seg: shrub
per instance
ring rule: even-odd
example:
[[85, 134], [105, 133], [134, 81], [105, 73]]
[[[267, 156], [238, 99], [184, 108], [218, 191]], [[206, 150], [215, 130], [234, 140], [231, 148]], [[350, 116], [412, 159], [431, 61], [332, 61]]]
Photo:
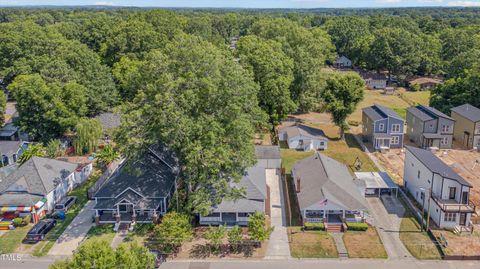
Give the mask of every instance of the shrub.
[[273, 227], [269, 228], [266, 223], [265, 216], [263, 213], [257, 212], [250, 216], [248, 224], [248, 234], [251, 240], [262, 241], [267, 240], [273, 230]]
[[311, 223], [308, 222], [304, 223], [304, 229], [307, 230], [325, 230], [325, 226], [324, 223]]
[[13, 221], [13, 225], [16, 227], [18, 227], [22, 225], [22, 220], [23, 222], [22, 218], [17, 217], [17, 219], [16, 217]]
[[355, 231], [366, 231], [368, 228], [368, 224], [366, 223], [362, 223], [348, 222], [347, 224], [348, 230]]
[[421, 88], [419, 84], [413, 84], [411, 85], [410, 86], [410, 90], [416, 92], [421, 90]]
[[360, 122], [355, 120], [352, 120], [348, 121], [348, 124], [352, 126], [358, 126], [362, 123]]
[[28, 225], [31, 221], [31, 216], [29, 215], [25, 215], [27, 216], [23, 217], [22, 222], [23, 225]]

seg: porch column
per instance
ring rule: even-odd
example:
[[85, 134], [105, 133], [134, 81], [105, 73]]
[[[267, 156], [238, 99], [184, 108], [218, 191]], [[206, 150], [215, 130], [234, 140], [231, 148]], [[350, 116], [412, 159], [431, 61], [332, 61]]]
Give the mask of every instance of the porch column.
[[118, 204], [117, 207], [117, 213], [115, 217], [117, 223], [119, 223], [121, 219], [120, 217], [119, 206]]
[[152, 220], [155, 225], [158, 221], [158, 216], [156, 210], [157, 209], [154, 209], [152, 218], [154, 219]]
[[220, 221], [218, 222], [222, 222], [223, 220], [223, 214], [224, 213], [220, 212]]
[[136, 222], [136, 214], [134, 206], [132, 204], [132, 222]]
[[346, 215], [345, 210], [344, 209], [343, 211], [342, 209], [342, 214], [344, 220]]
[[238, 221], [238, 212], [234, 213], [236, 214], [236, 224]]
[[99, 224], [100, 219], [98, 218], [100, 218], [98, 210], [95, 210], [95, 221], [96, 225], [100, 225]]

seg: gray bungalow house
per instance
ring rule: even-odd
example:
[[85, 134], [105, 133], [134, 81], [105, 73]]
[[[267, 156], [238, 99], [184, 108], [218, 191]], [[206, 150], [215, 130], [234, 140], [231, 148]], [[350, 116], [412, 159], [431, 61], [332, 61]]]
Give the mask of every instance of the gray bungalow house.
[[234, 200], [228, 200], [224, 199], [220, 204], [214, 207], [209, 215], [205, 216], [199, 216], [199, 225], [223, 225], [232, 226], [237, 225], [244, 226], [248, 224], [248, 219], [250, 215], [256, 212], [260, 212], [264, 213], [269, 206], [268, 196], [268, 188], [266, 182], [266, 169], [263, 167], [258, 165], [247, 169], [247, 170], [239, 183], [231, 183], [231, 188], [242, 188], [246, 191], [244, 197]]
[[389, 108], [376, 104], [372, 105], [374, 106], [367, 107], [362, 110], [362, 122], [363, 126], [362, 131], [364, 141], [372, 143], [374, 148], [378, 150], [393, 148], [403, 148], [404, 126], [404, 120], [399, 115]]
[[344, 222], [364, 222], [364, 212], [368, 207], [365, 199], [356, 185], [352, 176], [345, 165], [331, 158], [317, 152], [317, 153], [305, 159], [296, 162], [292, 170], [292, 176], [294, 180], [297, 198], [303, 222], [308, 222], [312, 223], [319, 222], [325, 223], [328, 231], [344, 231]]
[[470, 149], [475, 147], [480, 150], [480, 109], [473, 106], [469, 104], [465, 104], [451, 109], [451, 116], [456, 122], [454, 129], [454, 139], [462, 144], [465, 148]]
[[96, 224], [118, 223], [156, 223], [160, 215], [166, 214], [171, 197], [174, 192], [179, 171], [179, 160], [164, 146], [159, 145], [150, 147], [137, 159], [133, 159], [128, 161], [113, 174], [111, 178], [106, 182], [94, 196], [96, 205], [94, 207]]
[[420, 147], [425, 148], [436, 148], [443, 149], [452, 147], [452, 143], [454, 130], [455, 120], [434, 108], [421, 105], [418, 106], [407, 108], [407, 132], [409, 139]]

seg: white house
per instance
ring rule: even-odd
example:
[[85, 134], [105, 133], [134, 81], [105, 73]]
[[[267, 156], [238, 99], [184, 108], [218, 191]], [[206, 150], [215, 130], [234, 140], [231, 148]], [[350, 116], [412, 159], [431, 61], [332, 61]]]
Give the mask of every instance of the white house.
[[343, 56], [337, 57], [337, 58], [334, 65], [337, 68], [351, 68], [352, 66], [352, 61], [345, 56], [341, 55]]
[[458, 231], [470, 231], [472, 227], [472, 223], [470, 222], [471, 214], [475, 212], [475, 206], [470, 200], [470, 191], [472, 185], [455, 172], [447, 165], [430, 151], [405, 145], [406, 153], [404, 164], [404, 183], [407, 190], [414, 198], [426, 211], [430, 213], [431, 220], [440, 228], [454, 229]]
[[56, 203], [67, 195], [81, 179], [76, 180], [76, 173], [78, 168], [77, 164], [52, 159], [37, 157], [32, 157], [5, 178], [0, 181], [0, 202], [1, 214], [10, 216], [15, 215], [23, 216], [31, 213], [34, 222], [38, 221], [43, 215], [53, 210]]
[[287, 142], [289, 149], [297, 149], [305, 151], [316, 150], [323, 150], [327, 149], [328, 139], [322, 130], [300, 124], [291, 125], [279, 128], [278, 131], [279, 140]]
[[361, 75], [364, 80], [368, 89], [385, 89], [387, 86], [387, 78], [384, 74], [369, 72], [361, 72]]
[[292, 170], [292, 176], [294, 180], [297, 198], [303, 222], [324, 222], [328, 231], [343, 231], [345, 222], [364, 222], [364, 213], [367, 209], [366, 201], [360, 191], [348, 169], [345, 165], [331, 158], [317, 152], [317, 153], [300, 161], [296, 162]]

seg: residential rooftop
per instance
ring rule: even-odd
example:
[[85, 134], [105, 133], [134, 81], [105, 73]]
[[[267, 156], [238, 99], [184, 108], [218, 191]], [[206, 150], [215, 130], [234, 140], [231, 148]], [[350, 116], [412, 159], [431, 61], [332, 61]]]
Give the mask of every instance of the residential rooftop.
[[374, 121], [391, 117], [404, 120], [398, 115], [398, 114], [391, 109], [384, 106], [378, 104], [374, 104], [374, 105], [364, 108], [362, 110], [368, 117]]
[[302, 136], [317, 139], [327, 139], [326, 135], [325, 134], [322, 129], [315, 128], [301, 124], [293, 124], [293, 125], [282, 127], [280, 127], [278, 131], [281, 132], [286, 132], [289, 138], [297, 136]]
[[428, 121], [440, 118], [446, 118], [444, 119], [454, 120], [454, 119], [438, 110], [432, 107], [422, 105], [418, 105], [414, 107], [410, 107], [406, 110], [416, 117], [423, 121]]
[[258, 145], [255, 146], [255, 151], [257, 159], [279, 159], [281, 158], [280, 151], [280, 147], [278, 146]]
[[451, 111], [455, 112], [462, 116], [471, 121], [476, 122], [480, 121], [480, 109], [476, 107], [469, 104], [463, 104], [465, 105], [458, 106], [451, 109]]

